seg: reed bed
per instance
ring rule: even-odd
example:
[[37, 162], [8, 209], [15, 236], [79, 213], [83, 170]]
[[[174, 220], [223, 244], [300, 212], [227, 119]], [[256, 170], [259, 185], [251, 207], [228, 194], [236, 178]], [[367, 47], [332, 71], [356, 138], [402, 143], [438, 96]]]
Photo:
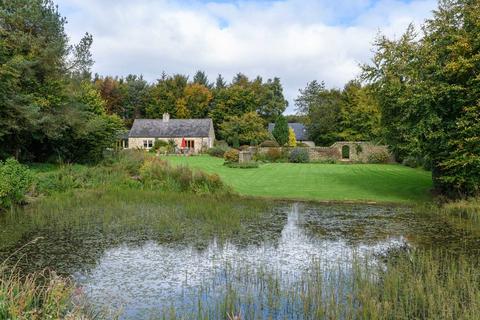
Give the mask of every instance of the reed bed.
[[[272, 272], [236, 270], [227, 278], [220, 294], [214, 291], [219, 289], [206, 286], [199, 291], [197, 304], [192, 311], [190, 307], [179, 306], [168, 308], [160, 318], [167, 319], [223, 319], [227, 318], [246, 319], [473, 319], [478, 319], [480, 312], [480, 273], [478, 261], [474, 261], [469, 257], [454, 255], [450, 253], [429, 251], [399, 252], [383, 263], [372, 263], [364, 259], [355, 259], [351, 266], [336, 265], [319, 263], [299, 278], [293, 281], [284, 275]], [[191, 310], [189, 314], [184, 311]]]
[[[52, 319], [60, 319], [73, 320], [84, 319], [86, 320], [94, 318], [93, 313], [87, 308], [83, 295], [76, 288], [72, 279], [58, 275], [53, 271], [45, 270], [24, 274], [16, 266], [10, 267], [8, 263], [14, 254], [12, 254], [3, 261], [0, 265], [0, 319], [27, 319], [31, 320]], [[20, 252], [28, 246], [35, 244], [41, 238], [37, 238], [17, 249], [15, 253]]]

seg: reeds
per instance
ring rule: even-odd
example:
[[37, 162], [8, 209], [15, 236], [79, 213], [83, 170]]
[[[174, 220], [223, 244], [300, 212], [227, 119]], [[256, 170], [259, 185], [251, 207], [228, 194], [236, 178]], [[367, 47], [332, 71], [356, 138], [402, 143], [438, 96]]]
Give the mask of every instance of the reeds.
[[[57, 275], [55, 272], [47, 270], [39, 271], [23, 275], [19, 269], [15, 266], [9, 268], [7, 263], [12, 254], [0, 264], [0, 319], [27, 319], [31, 320], [50, 319], [90, 319], [83, 305], [79, 303], [82, 299], [81, 294], [77, 290], [74, 283], [71, 279]], [[34, 244], [42, 238], [37, 238], [18, 249], [15, 253], [19, 252], [27, 246]]]
[[[221, 294], [211, 292], [220, 289], [206, 287], [201, 290], [199, 300], [206, 303], [197, 305], [197, 309], [190, 313], [185, 314], [184, 310], [191, 310], [180, 306], [176, 310], [162, 316], [167, 319], [193, 318], [198, 319], [223, 319], [227, 317], [239, 317], [243, 319], [437, 319], [478, 319], [480, 312], [480, 273], [478, 262], [464, 256], [453, 255], [445, 252], [424, 251], [402, 252], [391, 258], [385, 263], [372, 263], [364, 259], [354, 259], [353, 265], [346, 266], [324, 263], [318, 263], [300, 277], [293, 280], [283, 274], [274, 272], [235, 270], [221, 290]], [[205, 292], [212, 293], [209, 299], [205, 299]]]

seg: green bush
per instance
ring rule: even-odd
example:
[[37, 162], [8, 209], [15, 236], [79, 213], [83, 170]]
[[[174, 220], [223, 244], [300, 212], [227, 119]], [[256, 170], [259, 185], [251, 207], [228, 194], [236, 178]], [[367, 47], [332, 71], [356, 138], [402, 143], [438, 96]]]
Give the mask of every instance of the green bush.
[[169, 152], [169, 142], [162, 140], [159, 139], [155, 140], [153, 147], [149, 151], [155, 153], [158, 152], [162, 153]]
[[410, 157], [406, 157], [402, 162], [403, 165], [413, 168], [415, 168], [419, 166], [419, 164], [417, 160], [417, 158], [409, 156]]
[[300, 147], [310, 147], [310, 146], [302, 142], [297, 142], [297, 145], [295, 146]]
[[214, 146], [219, 147], [223, 147], [227, 148], [229, 147], [228, 144], [225, 140], [215, 140], [214, 142]]
[[4, 162], [0, 161], [0, 209], [4, 209], [20, 203], [23, 201], [27, 192], [31, 186], [33, 181], [33, 175], [27, 167], [19, 163], [16, 159], [10, 158]]
[[35, 189], [36, 193], [48, 195], [57, 192], [63, 192], [74, 189], [87, 187], [87, 181], [89, 176], [82, 171], [86, 170], [76, 170], [73, 165], [63, 165], [58, 170], [49, 173], [38, 175], [36, 181]]
[[388, 163], [390, 158], [390, 157], [388, 153], [384, 151], [376, 151], [371, 153], [370, 153], [368, 157], [368, 163]]
[[308, 163], [309, 161], [309, 154], [307, 149], [303, 148], [299, 147], [301, 148], [296, 147], [298, 148], [294, 148], [290, 153], [289, 157], [289, 161], [293, 163]]
[[226, 162], [231, 162], [235, 163], [236, 161], [238, 164], [239, 158], [239, 151], [235, 149], [231, 149], [224, 153], [224, 158]]
[[279, 145], [276, 141], [272, 140], [267, 140], [263, 141], [260, 145], [260, 147], [279, 147]]
[[216, 174], [208, 174], [201, 171], [196, 171], [193, 176], [193, 180], [191, 184], [191, 188], [193, 192], [198, 193], [213, 193], [220, 190], [224, 189], [225, 187], [220, 177]]
[[221, 158], [223, 158], [226, 151], [227, 152], [230, 148], [229, 149], [228, 145], [218, 145], [220, 146], [215, 146], [209, 149], [208, 149], [207, 153], [211, 156]]
[[121, 170], [126, 170], [129, 174], [134, 176], [139, 175], [140, 168], [145, 160], [148, 156], [141, 150], [125, 149], [127, 150], [123, 150], [119, 153], [117, 161], [112, 166], [116, 167]]

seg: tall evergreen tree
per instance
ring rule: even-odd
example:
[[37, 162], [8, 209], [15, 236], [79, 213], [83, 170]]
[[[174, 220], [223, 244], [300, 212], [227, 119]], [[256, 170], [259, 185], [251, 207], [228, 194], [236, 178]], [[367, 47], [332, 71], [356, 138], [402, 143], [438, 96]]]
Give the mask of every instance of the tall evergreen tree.
[[213, 88], [213, 84], [210, 83], [207, 76], [204, 71], [200, 71], [200, 70], [196, 72], [193, 78], [193, 83], [205, 86], [207, 88], [211, 89]]
[[279, 78], [275, 77], [274, 79], [268, 79], [266, 83], [263, 86], [263, 91], [261, 97], [261, 101], [259, 105], [258, 112], [267, 122], [271, 122], [275, 120], [279, 115], [283, 113], [288, 105], [288, 101], [284, 97], [283, 93], [283, 89]]
[[273, 135], [276, 140], [280, 146], [284, 146], [288, 142], [289, 136], [289, 129], [288, 124], [286, 119], [283, 115], [279, 115], [276, 120], [274, 128], [272, 132]]
[[219, 74], [216, 80], [215, 85], [215, 89], [219, 90], [220, 89], [224, 89], [226, 86], [227, 85], [224, 79], [221, 74]]

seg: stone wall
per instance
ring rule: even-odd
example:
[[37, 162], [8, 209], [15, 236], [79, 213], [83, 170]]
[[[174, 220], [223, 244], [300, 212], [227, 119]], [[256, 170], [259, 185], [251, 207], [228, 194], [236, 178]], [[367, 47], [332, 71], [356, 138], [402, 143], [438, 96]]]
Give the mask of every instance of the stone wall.
[[[368, 142], [362, 142], [343, 141], [334, 143], [331, 147], [307, 147], [311, 161], [331, 160], [349, 162], [368, 162], [370, 155], [377, 153], [387, 153], [389, 156], [389, 162], [394, 162], [393, 156], [390, 153], [387, 146], [383, 145], [378, 145]], [[253, 153], [257, 153], [266, 154], [270, 148], [279, 149], [272, 147], [250, 147], [249, 150]], [[345, 147], [345, 153], [341, 152]]]

